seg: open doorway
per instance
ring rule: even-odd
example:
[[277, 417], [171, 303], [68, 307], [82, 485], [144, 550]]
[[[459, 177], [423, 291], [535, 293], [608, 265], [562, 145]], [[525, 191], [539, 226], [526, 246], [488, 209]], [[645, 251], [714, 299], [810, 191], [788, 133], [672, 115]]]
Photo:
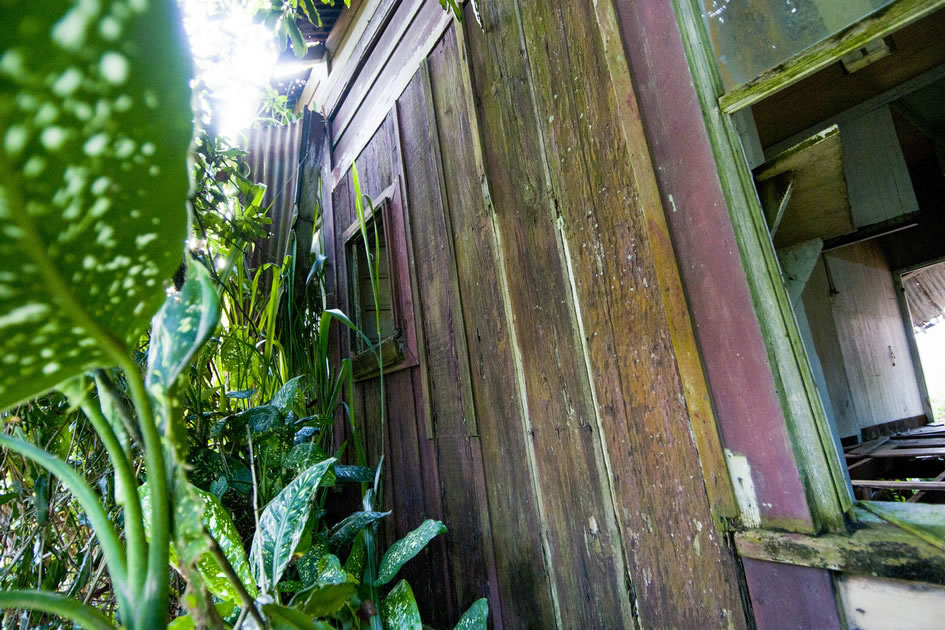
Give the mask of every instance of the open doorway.
[[933, 420], [936, 424], [945, 422], [945, 260], [901, 274], [900, 281], [904, 290], [917, 348], [928, 394]]
[[945, 502], [945, 424], [941, 408], [945, 387], [945, 262], [945, 11], [940, 10], [758, 103], [734, 116], [756, 186], [824, 412], [847, 465], [853, 493], [859, 499]]

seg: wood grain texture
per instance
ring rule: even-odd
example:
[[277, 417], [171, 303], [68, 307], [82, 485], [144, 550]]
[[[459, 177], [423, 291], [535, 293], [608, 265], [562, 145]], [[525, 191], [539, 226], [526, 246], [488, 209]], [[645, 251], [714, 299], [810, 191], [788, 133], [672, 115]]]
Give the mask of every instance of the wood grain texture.
[[738, 238], [731, 220], [710, 135], [702, 116], [701, 106], [671, 1], [655, 2], [621, 2], [616, 5], [640, 105], [641, 115], [665, 207], [670, 234], [673, 240], [724, 445], [733, 452], [748, 456], [763, 522], [805, 529], [812, 528], [811, 516], [787, 430], [759, 319], [754, 313], [753, 288], [742, 265]]
[[470, 428], [475, 426], [462, 308], [442, 185], [438, 138], [429, 90], [429, 77], [424, 66], [415, 76], [397, 103], [400, 136], [412, 232], [413, 254], [419, 295], [415, 297], [422, 311], [425, 356], [421, 358], [427, 365], [429, 401], [433, 422], [437, 463], [441, 480], [440, 492], [445, 519], [450, 529], [446, 547], [450, 550], [453, 587], [460, 605], [467, 606], [480, 597], [498, 598], [488, 506], [485, 494], [481, 447]]
[[460, 293], [463, 297], [463, 317], [466, 328], [472, 390], [474, 397], [485, 473], [500, 598], [492, 608], [495, 627], [540, 628], [555, 618], [539, 513], [534, 497], [535, 483], [528, 465], [522, 400], [518, 395], [508, 320], [503, 305], [504, 298], [498, 275], [492, 216], [483, 196], [477, 161], [481, 156], [475, 113], [469, 106], [472, 95], [461, 57], [462, 30], [449, 32], [429, 57], [432, 100], [438, 128], [445, 192], [451, 222]]
[[[690, 470], [699, 460], [690, 430], [635, 176], [619, 123], [598, 25], [584, 17], [595, 8], [587, 2], [538, 3], [522, 2], [517, 6], [482, 8], [486, 37], [470, 29], [471, 54], [480, 103], [490, 188], [508, 271], [510, 299], [517, 323], [529, 413], [563, 625], [621, 626], [629, 621], [624, 605], [591, 586], [596, 610], [585, 610], [575, 596], [588, 588], [573, 575], [580, 572], [598, 582], [597, 554], [613, 558], [603, 580], [615, 582], [623, 571], [634, 585], [636, 612], [644, 625], [724, 625], [723, 619], [742, 615], [732, 566], [717, 541], [703, 481]], [[573, 552], [582, 539], [595, 541], [589, 556]], [[574, 466], [582, 467], [582, 480], [571, 476]], [[667, 552], [680, 559], [677, 564], [665, 562]], [[613, 562], [622, 554], [625, 566]]]

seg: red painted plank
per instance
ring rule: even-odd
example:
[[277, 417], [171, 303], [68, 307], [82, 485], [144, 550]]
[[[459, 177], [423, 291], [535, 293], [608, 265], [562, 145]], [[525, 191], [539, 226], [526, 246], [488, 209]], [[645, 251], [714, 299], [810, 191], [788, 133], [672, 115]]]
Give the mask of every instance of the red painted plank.
[[724, 443], [728, 450], [747, 456], [763, 522], [794, 522], [813, 526], [762, 337], [713, 156], [671, 1], [616, 2], [646, 131], [668, 217], [668, 223], [676, 251]]

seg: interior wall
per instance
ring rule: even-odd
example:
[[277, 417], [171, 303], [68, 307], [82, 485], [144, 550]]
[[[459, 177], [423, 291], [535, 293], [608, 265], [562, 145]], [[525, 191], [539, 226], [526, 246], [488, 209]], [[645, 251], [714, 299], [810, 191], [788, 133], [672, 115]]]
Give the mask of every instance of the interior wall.
[[857, 435], [863, 428], [923, 415], [924, 411], [891, 269], [879, 243], [874, 239], [826, 252], [818, 264], [805, 290], [804, 300], [817, 352], [823, 366], [841, 437]]

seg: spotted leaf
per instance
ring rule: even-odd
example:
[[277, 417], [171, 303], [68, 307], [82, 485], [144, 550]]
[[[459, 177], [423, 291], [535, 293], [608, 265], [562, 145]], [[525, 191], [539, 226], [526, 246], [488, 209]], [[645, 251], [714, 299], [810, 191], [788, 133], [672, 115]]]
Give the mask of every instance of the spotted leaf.
[[170, 447], [169, 451], [178, 461], [183, 462], [189, 445], [189, 440], [182, 414], [175, 411], [177, 405], [175, 384], [200, 348], [213, 332], [219, 320], [220, 308], [213, 282], [205, 268], [197, 263], [190, 263], [187, 273], [187, 278], [180, 291], [169, 294], [160, 310], [153, 318], [145, 383], [154, 404], [156, 420], [162, 434]]
[[176, 3], [153, 0], [6, 0], [0, 4], [0, 267], [0, 409], [47, 390], [68, 377], [96, 366], [115, 364], [100, 341], [113, 339], [112, 348], [135, 344], [164, 298], [165, 282], [179, 266], [188, 229], [186, 202], [189, 187], [187, 157], [192, 131], [189, 82], [191, 70]]
[[403, 538], [394, 543], [383, 556], [375, 583], [377, 585], [383, 585], [391, 581], [403, 565], [418, 554], [434, 537], [447, 531], [442, 522], [428, 519], [417, 528], [409, 533]]
[[460, 619], [454, 630], [487, 630], [488, 610], [488, 603], [485, 598], [481, 598], [473, 603]]
[[[180, 562], [194, 562], [209, 592], [222, 600], [237, 602], [241, 601], [238, 589], [229, 579], [218, 562], [208, 550], [210, 542], [205, 536], [208, 532], [216, 542], [248, 592], [255, 597], [257, 589], [239, 533], [228, 512], [214, 495], [181, 481], [180, 491], [175, 493], [174, 511], [175, 521], [186, 523], [184, 528], [175, 528], [175, 539], [170, 546], [170, 565], [180, 569]], [[150, 532], [150, 487], [144, 483], [138, 491], [142, 503], [146, 529]], [[200, 515], [199, 521], [192, 517], [196, 514]]]
[[254, 575], [258, 583], [271, 587], [278, 583], [296, 548], [304, 531], [310, 515], [312, 502], [320, 483], [335, 460], [331, 457], [305, 470], [288, 485], [267, 505], [260, 518], [259, 525], [253, 540], [251, 552], [251, 562]]
[[361, 511], [350, 515], [332, 527], [327, 534], [328, 544], [329, 548], [337, 550], [349, 542], [362, 530], [369, 525], [391, 514], [391, 512]]
[[381, 616], [385, 630], [422, 630], [422, 622], [416, 601], [411, 588], [405, 580], [401, 580], [390, 592], [381, 604]]

